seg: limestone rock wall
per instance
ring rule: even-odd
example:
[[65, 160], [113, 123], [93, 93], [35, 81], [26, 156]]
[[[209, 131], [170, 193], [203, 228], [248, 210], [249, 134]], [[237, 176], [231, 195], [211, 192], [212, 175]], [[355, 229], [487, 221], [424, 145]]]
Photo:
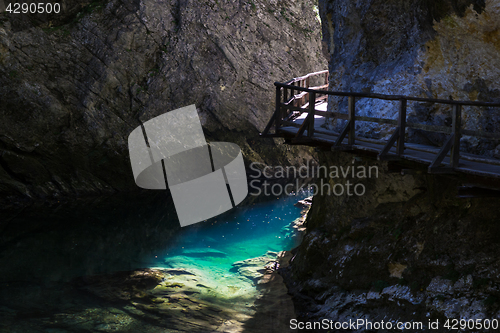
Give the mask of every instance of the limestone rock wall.
[[426, 322], [430, 319], [439, 319], [443, 325], [447, 318], [484, 319], [500, 318], [500, 245], [498, 237], [500, 230], [498, 206], [500, 202], [498, 198], [457, 199], [457, 186], [464, 182], [460, 178], [431, 175], [422, 170], [404, 176], [397, 172], [390, 172], [389, 164], [366, 158], [361, 161], [352, 162], [353, 155], [346, 153], [325, 153], [320, 155], [321, 166], [379, 167], [379, 176], [370, 178], [322, 179], [323, 183], [338, 184], [363, 184], [367, 191], [361, 196], [318, 195], [314, 197], [311, 210], [306, 221], [307, 231], [287, 274], [287, 280], [298, 311], [297, 315], [304, 320], [319, 321], [325, 318], [336, 321], [347, 321], [362, 318], [373, 321], [390, 320]]
[[40, 199], [78, 194], [88, 194], [135, 188], [128, 159], [127, 135], [143, 121], [179, 107], [196, 103], [208, 139], [232, 141], [240, 145], [248, 159], [278, 163], [299, 163], [297, 149], [278, 148], [272, 140], [259, 140], [258, 136], [273, 112], [273, 83], [324, 68], [327, 62], [321, 52], [319, 22], [313, 9], [314, 1], [209, 0], [113, 1], [62, 1], [62, 12], [57, 15], [26, 15], [0, 14], [0, 195], [5, 203], [20, 198]]
[[[500, 2], [496, 0], [478, 1], [474, 0], [452, 1], [447, 0], [429, 1], [388, 1], [374, 0], [366, 1], [320, 0], [320, 13], [322, 18], [324, 50], [330, 54], [330, 85], [333, 90], [405, 95], [418, 97], [493, 102], [500, 102], [500, 48]], [[447, 126], [451, 126], [451, 108], [436, 104], [408, 102], [408, 121]], [[487, 131], [500, 131], [500, 108], [464, 107], [463, 112], [464, 128]], [[357, 114], [397, 119], [397, 103], [378, 100], [360, 99], [357, 104]], [[497, 146], [500, 142], [470, 137], [463, 137], [460, 149], [473, 153], [499, 157]], [[416, 130], [407, 130], [408, 139], [414, 142], [440, 146], [444, 140], [444, 135]], [[366, 136], [374, 138], [389, 138], [393, 127], [375, 125], [371, 123], [360, 123], [359, 128]], [[329, 109], [347, 111], [347, 99], [330, 98]], [[335, 122], [330, 125], [334, 128], [340, 126]]]
[[[500, 319], [499, 241], [499, 198], [461, 199], [457, 197], [457, 186], [478, 180], [457, 176], [429, 175], [425, 169], [415, 171], [415, 165], [380, 162], [366, 157], [353, 161], [354, 155], [340, 152], [320, 153], [319, 164], [326, 167], [379, 166], [379, 177], [363, 179], [342, 178], [338, 179], [318, 179], [319, 186], [352, 183], [365, 185], [366, 191], [362, 196], [326, 193], [315, 196], [306, 222], [307, 232], [285, 276], [296, 305], [299, 319], [311, 321], [330, 320], [344, 322], [361, 318], [373, 321], [427, 322], [436, 319], [441, 321], [440, 331], [447, 331], [442, 325], [448, 318], [481, 319]], [[499, 0], [475, 1], [362, 1], [320, 0], [319, 6], [323, 27], [323, 51], [329, 55], [330, 88], [334, 90], [404, 95], [459, 100], [500, 101]], [[437, 125], [451, 125], [450, 108], [421, 103], [410, 103], [408, 120]], [[463, 117], [465, 128], [500, 132], [498, 110], [482, 108], [464, 108]], [[356, 114], [390, 118], [397, 118], [397, 104], [375, 100], [358, 99]], [[496, 157], [498, 142], [464, 137], [461, 143], [461, 150]], [[444, 136], [421, 131], [407, 131], [408, 141], [436, 145], [443, 144]], [[392, 127], [378, 127], [360, 121], [357, 129], [369, 137], [384, 138], [391, 134]], [[329, 109], [347, 111], [347, 100], [330, 98]], [[401, 168], [413, 168], [413, 173], [401, 175]], [[334, 122], [330, 126], [334, 128], [341, 125]]]

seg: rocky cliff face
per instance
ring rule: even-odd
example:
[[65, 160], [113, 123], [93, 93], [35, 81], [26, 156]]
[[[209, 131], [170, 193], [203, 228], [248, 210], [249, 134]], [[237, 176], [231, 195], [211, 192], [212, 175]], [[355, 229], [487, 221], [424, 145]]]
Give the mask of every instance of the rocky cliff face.
[[366, 191], [362, 196], [315, 195], [307, 221], [307, 233], [293, 261], [288, 280], [299, 311], [298, 316], [304, 319], [319, 321], [325, 318], [342, 322], [362, 318], [373, 321], [389, 320], [427, 322], [429, 318], [441, 320], [441, 332], [448, 331], [442, 326], [447, 318], [484, 319], [500, 318], [500, 258], [498, 198], [457, 199], [457, 187], [463, 180], [458, 178], [429, 175], [424, 170], [405, 175], [390, 171], [389, 165], [366, 158], [358, 162], [352, 162], [353, 155], [345, 153], [325, 153], [320, 156], [321, 165], [330, 166], [378, 167], [379, 173], [372, 172], [372, 178], [361, 178], [319, 179], [325, 184], [364, 184]]
[[[330, 85], [333, 90], [405, 95], [418, 97], [493, 102], [500, 102], [500, 93], [498, 79], [500, 75], [500, 2], [496, 0], [432, 1], [362, 1], [320, 0], [320, 9], [323, 25], [323, 48], [329, 52], [330, 62]], [[408, 121], [445, 126], [451, 126], [451, 107], [436, 104], [412, 102], [408, 103]], [[491, 132], [500, 130], [499, 108], [464, 107], [464, 128]], [[360, 99], [357, 103], [357, 114], [397, 119], [398, 106], [395, 102], [367, 99]], [[461, 150], [498, 157], [497, 146], [500, 142], [468, 137], [463, 137]], [[445, 139], [445, 135], [417, 130], [408, 130], [408, 139], [414, 142], [440, 146]], [[359, 126], [366, 136], [376, 138], [388, 138], [393, 128], [366, 123]], [[329, 109], [347, 110], [347, 100], [331, 98]]]
[[127, 135], [143, 121], [179, 107], [196, 103], [208, 139], [233, 141], [239, 144], [249, 160], [291, 162], [298, 161], [293, 149], [285, 148], [276, 153], [274, 141], [255, 140], [272, 114], [273, 83], [316, 70], [323, 69], [326, 65], [319, 43], [319, 23], [313, 10], [314, 1], [228, 1], [222, 0], [146, 1], [62, 1], [62, 13], [49, 15], [0, 14], [0, 21], [0, 188], [1, 196], [8, 201], [20, 196], [37, 199], [135, 188], [128, 160]]
[[[302, 320], [319, 321], [323, 319], [344, 322], [360, 319], [376, 321], [424, 322], [424, 328], [409, 331], [429, 331], [428, 320], [440, 320], [439, 332], [449, 331], [443, 326], [447, 318], [482, 319], [500, 318], [500, 294], [499, 265], [500, 259], [498, 198], [457, 199], [457, 187], [468, 181], [457, 176], [430, 175], [423, 169], [401, 176], [401, 168], [416, 167], [390, 164], [367, 158], [352, 160], [354, 155], [338, 152], [325, 152], [320, 155], [320, 165], [328, 167], [378, 167], [378, 177], [366, 178], [348, 176], [332, 179], [325, 176], [317, 181], [320, 189], [351, 183], [364, 185], [366, 190], [362, 195], [337, 195], [325, 193], [315, 196], [307, 221], [307, 232], [286, 275], [290, 290], [294, 295], [299, 316]], [[359, 91], [427, 97], [487, 101], [499, 101], [498, 81], [500, 65], [498, 48], [500, 1], [364, 1], [320, 0], [320, 11], [323, 23], [324, 48], [330, 55], [330, 83], [332, 90]], [[451, 124], [450, 109], [414, 102], [410, 107], [409, 121], [416, 119], [437, 125]], [[475, 112], [467, 108], [464, 113], [465, 128], [499, 131], [497, 110], [480, 109]], [[371, 116], [396, 117], [397, 105], [360, 99], [356, 113]], [[466, 138], [462, 139], [462, 150], [494, 156], [498, 142]], [[419, 131], [409, 131], [408, 140], [431, 144], [441, 144], [444, 137]], [[359, 125], [366, 136], [381, 138], [390, 133], [389, 128]], [[346, 101], [330, 99], [329, 109], [346, 109]], [[353, 332], [369, 331], [361, 328]]]

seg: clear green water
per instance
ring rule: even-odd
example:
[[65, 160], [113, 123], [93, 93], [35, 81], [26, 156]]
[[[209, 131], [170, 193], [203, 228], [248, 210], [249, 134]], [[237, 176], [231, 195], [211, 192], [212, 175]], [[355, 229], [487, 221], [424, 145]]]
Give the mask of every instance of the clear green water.
[[158, 257], [158, 266], [194, 268], [223, 275], [229, 275], [234, 274], [231, 269], [234, 262], [265, 255], [269, 251], [278, 252], [284, 250], [289, 250], [298, 245], [298, 238], [294, 230], [291, 226], [292, 221], [300, 217], [300, 208], [293, 206], [296, 202], [306, 196], [288, 196], [261, 203], [254, 204], [250, 206], [235, 208], [228, 214], [214, 218], [206, 222], [182, 228], [181, 232], [175, 237], [176, 241], [165, 253]]

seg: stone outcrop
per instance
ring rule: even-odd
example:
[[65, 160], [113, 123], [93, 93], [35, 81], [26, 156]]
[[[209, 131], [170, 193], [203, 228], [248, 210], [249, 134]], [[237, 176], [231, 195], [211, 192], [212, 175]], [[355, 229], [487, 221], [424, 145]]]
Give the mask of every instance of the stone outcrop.
[[241, 146], [247, 159], [271, 163], [300, 163], [296, 149], [282, 148], [277, 152], [274, 140], [258, 140], [258, 134], [272, 115], [274, 96], [272, 83], [324, 68], [327, 64], [321, 52], [319, 22], [313, 10], [314, 1], [229, 1], [225, 0], [153, 1], [62, 1], [62, 13], [55, 15], [18, 15], [0, 14], [0, 112], [0, 195], [12, 203], [17, 198], [42, 199], [135, 189], [128, 160], [127, 135], [140, 124], [138, 120], [146, 121], [167, 111], [191, 104], [196, 104], [208, 140], [233, 141]]

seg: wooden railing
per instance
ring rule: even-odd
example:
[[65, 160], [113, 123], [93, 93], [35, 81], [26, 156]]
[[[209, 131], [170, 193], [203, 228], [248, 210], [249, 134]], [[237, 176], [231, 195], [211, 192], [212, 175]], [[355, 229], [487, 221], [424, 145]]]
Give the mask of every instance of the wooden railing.
[[[462, 135], [472, 136], [490, 139], [500, 139], [500, 133], [495, 133], [476, 130], [462, 129], [462, 106], [489, 107], [500, 107], [500, 103], [495, 103], [472, 101], [461, 101], [382, 94], [350, 92], [329, 91], [324, 89], [328, 87], [328, 71], [321, 71], [288, 81], [284, 83], [275, 82], [276, 92], [275, 112], [261, 135], [266, 136], [280, 136], [280, 128], [290, 126], [299, 128], [294, 139], [299, 142], [301, 138], [311, 140], [315, 132], [323, 134], [334, 134], [337, 138], [331, 149], [350, 150], [355, 144], [356, 138], [355, 127], [356, 121], [364, 121], [397, 126], [392, 135], [378, 155], [379, 160], [398, 159], [404, 154], [405, 146], [405, 134], [406, 128], [410, 128], [447, 134], [448, 137], [434, 160], [429, 167], [429, 172], [439, 172], [457, 168], [460, 157], [460, 139]], [[407, 101], [412, 101], [452, 105], [452, 127], [431, 125], [407, 121]], [[378, 99], [399, 102], [398, 120], [382, 118], [361, 116], [356, 115], [356, 100], [360, 98]], [[344, 113], [315, 110], [315, 103], [330, 96], [341, 96], [348, 97], [348, 113]], [[328, 118], [348, 120], [340, 133], [320, 130], [314, 128], [314, 115], [318, 115]], [[292, 121], [295, 112], [308, 113], [302, 124], [298, 124]], [[309, 86], [310, 79], [323, 75], [324, 85], [312, 87]], [[437, 168], [450, 153], [450, 164], [448, 168]], [[269, 134], [273, 123], [275, 124], [275, 134]], [[396, 154], [389, 154], [395, 143], [396, 145]], [[303, 138], [306, 129], [308, 135]], [[347, 145], [342, 143], [347, 138]]]
[[[329, 74], [328, 70], [325, 70], [308, 74], [304, 76], [292, 79], [282, 84], [288, 88], [284, 88], [276, 84], [276, 94], [275, 111], [270, 121], [261, 135], [266, 136], [274, 136], [269, 134], [272, 124], [275, 123], [275, 134], [278, 134], [281, 127], [290, 123], [290, 119], [294, 114], [294, 112], [304, 112], [303, 107], [307, 104], [313, 108], [316, 102], [327, 99], [328, 95], [321, 92], [328, 88], [328, 80]], [[314, 131], [314, 120], [309, 121], [309, 128], [308, 135], [311, 136]], [[320, 85], [310, 87], [311, 81], [321, 83]], [[305, 127], [299, 131], [301, 136], [304, 133]], [[311, 111], [312, 117], [314, 119], [314, 110]], [[314, 103], [311, 103], [311, 96], [313, 99]], [[311, 90], [315, 93], [310, 94]]]

